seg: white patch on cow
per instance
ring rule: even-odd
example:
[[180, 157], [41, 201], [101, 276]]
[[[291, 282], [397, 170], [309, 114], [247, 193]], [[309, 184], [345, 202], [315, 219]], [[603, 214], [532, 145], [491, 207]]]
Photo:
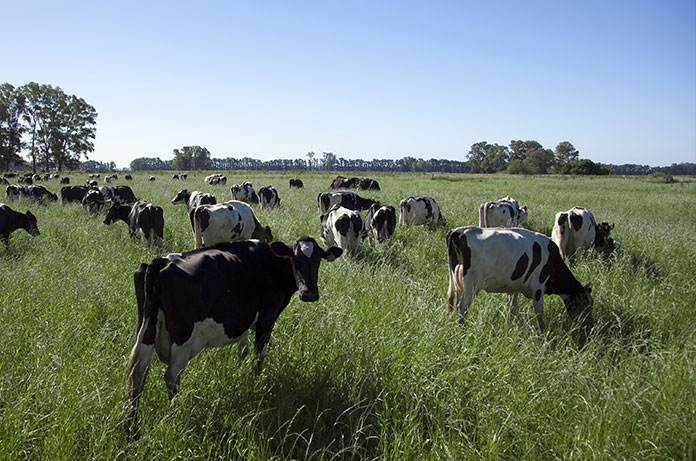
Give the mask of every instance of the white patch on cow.
[[300, 249], [303, 254], [309, 259], [315, 250], [314, 245], [303, 241], [302, 240], [299, 244]]
[[[246, 343], [248, 340], [248, 329], [239, 336], [234, 338], [227, 337], [222, 324], [215, 321], [211, 318], [206, 318], [205, 320], [194, 323], [194, 327], [189, 340], [180, 345], [172, 344], [172, 357], [182, 355], [187, 356], [189, 360], [199, 353], [205, 348], [216, 347], [221, 347], [235, 343]], [[254, 327], [259, 316], [258, 311], [249, 329]]]

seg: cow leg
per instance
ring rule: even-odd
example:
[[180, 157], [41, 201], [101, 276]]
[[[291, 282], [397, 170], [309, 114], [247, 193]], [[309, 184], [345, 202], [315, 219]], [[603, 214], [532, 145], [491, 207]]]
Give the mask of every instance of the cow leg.
[[263, 360], [267, 353], [268, 342], [269, 342], [271, 333], [274, 325], [274, 320], [263, 322], [259, 320], [256, 325], [255, 342], [255, 351], [258, 358], [257, 372], [261, 372]]
[[544, 333], [545, 329], [543, 318], [543, 298], [544, 294], [542, 293], [538, 300], [535, 299], [534, 304], [535, 312], [539, 326], [541, 332]]
[[469, 306], [472, 302], [474, 293], [473, 286], [470, 284], [465, 284], [458, 306], [458, 315], [459, 325], [463, 326], [467, 315]]
[[137, 409], [140, 397], [143, 391], [145, 383], [149, 370], [151, 360], [154, 349], [154, 345], [149, 345], [143, 344], [139, 336], [130, 354], [127, 368], [129, 384], [129, 394], [131, 407], [130, 416], [126, 423], [126, 432], [128, 437], [137, 434], [137, 422], [138, 413]]
[[508, 294], [508, 300], [509, 310], [511, 314], [514, 314], [517, 310], [518, 293], [512, 293]]
[[164, 375], [164, 379], [166, 383], [168, 394], [170, 400], [177, 394], [180, 381], [181, 375], [189, 360], [188, 355], [180, 352], [176, 353], [172, 351], [169, 365], [166, 370]]
[[249, 348], [249, 335], [247, 329], [240, 337], [237, 343], [237, 350], [240, 361], [248, 354]]

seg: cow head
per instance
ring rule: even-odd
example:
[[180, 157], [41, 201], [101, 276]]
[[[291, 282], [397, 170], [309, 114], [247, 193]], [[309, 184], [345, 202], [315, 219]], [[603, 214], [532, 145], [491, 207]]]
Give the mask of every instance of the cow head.
[[30, 235], [35, 236], [41, 235], [40, 234], [40, 233], [37, 226], [37, 220], [35, 216], [29, 211], [27, 211], [26, 214], [27, 221], [27, 225], [25, 228], [26, 231], [30, 233]]
[[104, 224], [109, 225], [115, 222], [120, 219], [127, 222], [127, 216], [130, 211], [130, 207], [122, 205], [118, 203], [114, 203], [109, 209], [104, 220]]
[[173, 204], [185, 203], [184, 204], [188, 203], [188, 198], [189, 200], [190, 195], [187, 191], [187, 189], [184, 189], [179, 191], [176, 195], [171, 201], [172, 205]]
[[580, 290], [572, 296], [563, 299], [564, 300], [569, 317], [576, 319], [580, 322], [580, 332], [581, 336], [580, 341], [582, 347], [593, 326], [594, 322], [592, 313], [593, 307], [593, 299], [591, 295], [591, 286], [589, 282], [586, 285], [582, 286]]
[[293, 275], [295, 279], [299, 293], [300, 300], [307, 302], [313, 302], [319, 300], [318, 282], [318, 272], [321, 259], [325, 259], [330, 262], [334, 260], [342, 254], [342, 250], [337, 247], [330, 247], [325, 250], [321, 248], [317, 242], [310, 237], [302, 237], [295, 242], [292, 248], [281, 242], [274, 242], [270, 244], [271, 251], [278, 256], [291, 259], [292, 263]]
[[615, 247], [614, 239], [609, 237], [610, 232], [614, 227], [613, 223], [611, 226], [608, 222], [603, 222], [595, 226], [595, 240], [594, 244], [599, 250], [605, 254], [608, 254], [614, 251]]

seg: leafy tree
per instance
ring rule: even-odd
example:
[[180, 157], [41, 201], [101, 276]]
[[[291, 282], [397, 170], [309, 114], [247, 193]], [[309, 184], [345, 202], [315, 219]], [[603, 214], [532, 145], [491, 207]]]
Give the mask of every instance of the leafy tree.
[[529, 167], [533, 174], [548, 174], [553, 166], [554, 154], [550, 149], [536, 148], [527, 152], [527, 157], [524, 161]]
[[309, 159], [308, 163], [309, 165], [309, 170], [312, 170], [312, 162], [315, 155], [316, 154], [312, 151], [308, 151], [306, 155]]
[[577, 159], [579, 160], [574, 160], [567, 163], [561, 167], [560, 174], [586, 175], [607, 175], [611, 174], [610, 168], [604, 165], [597, 164], [588, 159]]
[[536, 141], [532, 140], [525, 141], [519, 140], [511, 140], [509, 147], [509, 160], [525, 160], [529, 152], [535, 150], [543, 149], [542, 145]]
[[471, 173], [483, 173], [483, 163], [486, 157], [487, 149], [489, 145], [486, 141], [482, 141], [472, 145], [470, 150], [467, 155], [468, 163], [471, 168]]
[[196, 146], [185, 146], [180, 150], [175, 148], [173, 152], [175, 157], [172, 163], [172, 168], [180, 170], [207, 170], [211, 168], [212, 164], [211, 155], [207, 148]]
[[26, 99], [21, 90], [8, 83], [0, 84], [0, 171], [10, 169], [10, 165], [16, 162], [21, 162], [21, 158], [19, 154], [23, 146], [22, 135], [26, 131], [26, 127], [22, 123], [22, 118], [26, 109]]
[[331, 152], [324, 152], [322, 153], [323, 157], [323, 168], [326, 170], [333, 170], [336, 162], [336, 155]]
[[579, 157], [579, 152], [573, 145], [573, 144], [567, 141], [562, 141], [556, 146], [554, 154], [554, 166], [557, 171], [564, 165], [571, 161], [577, 160]]

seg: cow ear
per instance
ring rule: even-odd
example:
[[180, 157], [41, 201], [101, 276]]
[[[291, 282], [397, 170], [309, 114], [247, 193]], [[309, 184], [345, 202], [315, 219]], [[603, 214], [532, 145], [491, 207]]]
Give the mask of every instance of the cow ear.
[[34, 215], [28, 210], [27, 209], [26, 216], [29, 217], [33, 217]]
[[333, 261], [340, 256], [343, 252], [344, 251], [340, 248], [335, 246], [331, 246], [333, 247], [330, 247], [325, 250], [321, 249], [321, 257], [325, 259], [329, 262]]
[[592, 287], [591, 289], [591, 284], [589, 281], [584, 287], [587, 292], [590, 293], [591, 293]]
[[294, 256], [293, 249], [283, 243], [279, 241], [275, 241], [270, 244], [270, 248], [272, 252], [276, 255], [280, 257], [290, 257]]

